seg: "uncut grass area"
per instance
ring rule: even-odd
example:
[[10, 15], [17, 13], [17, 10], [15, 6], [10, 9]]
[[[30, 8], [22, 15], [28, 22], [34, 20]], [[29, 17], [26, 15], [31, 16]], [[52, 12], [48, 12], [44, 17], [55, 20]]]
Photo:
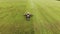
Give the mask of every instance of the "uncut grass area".
[[[60, 1], [52, 0], [0, 0], [0, 34], [60, 34]], [[26, 11], [29, 11], [32, 15], [33, 13], [33, 17], [29, 20], [31, 21], [26, 21], [25, 17], [23, 16]]]

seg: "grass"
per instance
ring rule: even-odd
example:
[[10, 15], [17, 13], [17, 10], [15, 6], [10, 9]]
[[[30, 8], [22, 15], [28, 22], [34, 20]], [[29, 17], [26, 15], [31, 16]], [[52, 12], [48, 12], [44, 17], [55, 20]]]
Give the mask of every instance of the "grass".
[[[60, 34], [60, 2], [55, 0], [0, 0], [0, 34]], [[26, 21], [25, 17], [23, 16], [24, 12], [25, 12], [28, 11], [33, 14], [33, 16], [30, 21]], [[13, 3], [13, 1], [14, 1], [14, 2]]]

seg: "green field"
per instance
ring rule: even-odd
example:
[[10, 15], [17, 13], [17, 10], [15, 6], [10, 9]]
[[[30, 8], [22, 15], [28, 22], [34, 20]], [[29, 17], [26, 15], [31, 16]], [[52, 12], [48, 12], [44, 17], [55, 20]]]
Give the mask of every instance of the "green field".
[[[60, 1], [54, 0], [0, 0], [0, 34], [60, 34]], [[27, 11], [29, 11], [32, 15], [33, 13], [33, 17], [29, 20], [31, 21], [26, 21], [25, 17], [22, 15]]]

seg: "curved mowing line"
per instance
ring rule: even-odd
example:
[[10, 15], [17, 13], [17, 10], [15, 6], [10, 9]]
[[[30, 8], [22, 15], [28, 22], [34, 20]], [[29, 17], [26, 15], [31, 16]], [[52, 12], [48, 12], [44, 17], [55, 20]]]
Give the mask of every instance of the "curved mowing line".
[[[53, 27], [51, 28], [52, 34], [59, 34], [59, 29], [57, 28], [57, 25], [55, 23], [53, 23], [50, 21], [50, 18], [51, 18], [51, 20], [54, 20], [55, 21], [56, 19], [51, 16], [50, 18], [48, 17], [49, 19], [47, 19], [47, 17], [44, 16], [47, 15], [49, 16], [48, 13], [46, 14], [43, 13], [42, 11], [40, 11], [41, 15], [43, 14], [44, 18], [46, 18], [46, 19], [48, 20], [49, 23]], [[43, 28], [43, 31], [44, 31], [44, 28]], [[42, 25], [44, 27], [43, 25]], [[46, 13], [46, 12], [45, 12]], [[54, 20], [55, 19], [55, 20]]]
[[[41, 25], [43, 27], [41, 28], [42, 30], [41, 30], [41, 34], [43, 34], [45, 29], [43, 28], [45, 26]], [[40, 14], [41, 12], [39, 13], [38, 11], [40, 10], [37, 9], [38, 10], [37, 12], [38, 12], [39, 14], [38, 15]], [[40, 18], [39, 20], [41, 20]], [[40, 23], [41, 24], [42, 22]], [[39, 17], [40, 17], [40, 16]], [[44, 16], [45, 17], [45, 16]], [[37, 17], [38, 18], [38, 17]], [[37, 20], [38, 20], [38, 19]], [[38, 22], [39, 23], [39, 22]]]

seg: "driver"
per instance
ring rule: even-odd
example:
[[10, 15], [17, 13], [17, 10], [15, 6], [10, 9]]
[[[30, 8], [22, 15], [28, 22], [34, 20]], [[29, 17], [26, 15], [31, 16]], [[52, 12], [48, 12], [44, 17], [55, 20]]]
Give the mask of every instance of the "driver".
[[27, 18], [31, 18], [32, 15], [28, 12], [23, 15]]

